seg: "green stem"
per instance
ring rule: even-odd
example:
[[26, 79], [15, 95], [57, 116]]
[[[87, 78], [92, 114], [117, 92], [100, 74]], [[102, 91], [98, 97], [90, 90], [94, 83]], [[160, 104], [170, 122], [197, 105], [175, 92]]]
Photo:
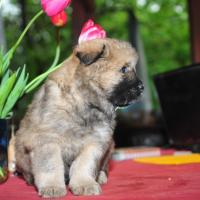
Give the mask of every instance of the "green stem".
[[52, 64], [49, 69], [54, 68], [57, 64], [59, 60], [60, 56], [60, 46], [59, 44], [56, 48], [56, 52], [53, 63]]
[[32, 81], [25, 87], [25, 94], [29, 93], [30, 92], [35, 89], [38, 85], [38, 83], [42, 82], [50, 73], [54, 71], [60, 67], [61, 67], [62, 63], [58, 65], [53, 68], [51, 68], [47, 71], [37, 77]]
[[13, 49], [13, 53], [14, 52], [20, 43], [26, 33], [29, 29], [30, 27], [34, 22], [37, 18], [43, 14], [43, 10], [42, 10], [38, 12], [31, 20], [25, 28], [21, 35], [20, 36], [17, 41], [12, 48]]
[[54, 60], [48, 71], [45, 72], [34, 79], [29, 83], [28, 84], [25, 88], [25, 90], [24, 88], [25, 93], [29, 93], [30, 92], [38, 86], [49, 74], [50, 73], [59, 67], [57, 66], [56, 66], [59, 60], [60, 56], [60, 46], [59, 43], [56, 49], [56, 53], [54, 59]]
[[57, 44], [55, 57], [53, 62], [51, 66], [50, 65], [50, 69], [55, 67], [57, 64], [59, 60], [60, 56], [60, 28], [58, 28], [60, 27], [56, 28], [56, 38]]
[[11, 60], [16, 49], [22, 40], [24, 36], [27, 32], [36, 19], [43, 14], [43, 10], [42, 10], [38, 12], [31, 20], [25, 28], [21, 35], [20, 36], [17, 41], [13, 46], [6, 54], [3, 59], [3, 64], [2, 73], [4, 73], [7, 69], [10, 63], [10, 59]]

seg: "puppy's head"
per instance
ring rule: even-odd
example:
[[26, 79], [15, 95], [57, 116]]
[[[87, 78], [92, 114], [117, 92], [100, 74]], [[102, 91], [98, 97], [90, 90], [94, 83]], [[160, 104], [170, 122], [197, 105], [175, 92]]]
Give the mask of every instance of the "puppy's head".
[[107, 38], [105, 39], [97, 39], [84, 42], [78, 45], [74, 50], [74, 55], [79, 61], [78, 72], [84, 81], [95, 84], [104, 92], [108, 100], [112, 102], [114, 106], [127, 106], [139, 97], [142, 93], [144, 88], [142, 82], [138, 78], [136, 74], [135, 68], [138, 58], [137, 54], [134, 50], [129, 43], [112, 39]]

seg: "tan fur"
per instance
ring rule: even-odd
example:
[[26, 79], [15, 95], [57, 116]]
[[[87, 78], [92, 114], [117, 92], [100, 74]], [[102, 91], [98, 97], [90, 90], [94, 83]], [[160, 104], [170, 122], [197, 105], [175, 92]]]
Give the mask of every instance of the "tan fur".
[[[60, 68], [51, 74], [44, 84], [35, 95], [34, 99], [21, 123], [20, 128], [17, 133], [15, 145], [16, 149], [16, 164], [19, 171], [23, 173], [24, 177], [28, 183], [34, 182], [40, 195], [44, 197], [57, 197], [66, 195], [66, 189], [64, 179], [64, 173], [69, 176], [69, 187], [75, 195], [96, 195], [101, 193], [101, 188], [99, 184], [107, 182], [106, 172], [107, 164], [113, 144], [112, 137], [115, 124], [115, 109], [111, 102], [108, 101], [108, 97], [112, 93], [113, 89], [125, 76], [120, 71], [121, 67], [128, 63], [130, 71], [134, 70], [137, 59], [137, 55], [133, 48], [127, 43], [111, 39], [96, 39], [81, 44], [75, 47], [73, 53], [63, 64]], [[87, 54], [94, 58], [102, 49], [105, 44], [105, 50], [102, 58], [87, 66], [84, 65], [77, 56], [77, 53]], [[134, 74], [128, 73], [126, 77], [130, 79], [134, 78]]]

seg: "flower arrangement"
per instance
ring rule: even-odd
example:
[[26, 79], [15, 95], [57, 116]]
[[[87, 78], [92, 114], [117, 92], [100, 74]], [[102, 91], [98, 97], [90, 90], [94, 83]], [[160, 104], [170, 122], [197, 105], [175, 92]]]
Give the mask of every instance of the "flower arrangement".
[[40, 84], [48, 75], [50, 73], [59, 67], [58, 63], [60, 54], [60, 46], [58, 42], [55, 54], [55, 57], [52, 64], [47, 71], [40, 75], [36, 77], [36, 78], [29, 82], [29, 75], [26, 71], [26, 66], [20, 67], [15, 71], [10, 69], [10, 62], [17, 48], [25, 35], [33, 23], [45, 12], [49, 16], [51, 21], [55, 26], [60, 27], [65, 25], [67, 21], [67, 15], [64, 10], [71, 4], [71, 0], [41, 0], [42, 10], [37, 13], [28, 24], [14, 45], [9, 49], [7, 53], [4, 54], [2, 50], [0, 52], [0, 119], [5, 119], [12, 115], [12, 110], [16, 103], [23, 95], [28, 93], [40, 85]]
[[[40, 75], [36, 77], [36, 78], [29, 82], [29, 75], [26, 71], [26, 66], [20, 67], [15, 71], [13, 71], [9, 68], [11, 60], [17, 48], [25, 35], [33, 23], [45, 12], [49, 16], [52, 23], [53, 24], [58, 27], [61, 27], [65, 25], [67, 21], [67, 15], [64, 9], [70, 6], [71, 0], [41, 0], [42, 10], [37, 13], [32, 19], [22, 33], [19, 38], [13, 46], [8, 52], [4, 54], [0, 50], [0, 119], [4, 119], [12, 115], [12, 110], [16, 103], [23, 95], [28, 93], [37, 88], [46, 77], [53, 71], [58, 68], [61, 64], [57, 65], [59, 60], [60, 52], [60, 48], [59, 41], [56, 49], [55, 56], [52, 64], [47, 71]], [[78, 42], [80, 43], [89, 40], [99, 38], [105, 38], [106, 34], [105, 30], [98, 24], [94, 24], [93, 20], [89, 19], [84, 25], [80, 34]]]

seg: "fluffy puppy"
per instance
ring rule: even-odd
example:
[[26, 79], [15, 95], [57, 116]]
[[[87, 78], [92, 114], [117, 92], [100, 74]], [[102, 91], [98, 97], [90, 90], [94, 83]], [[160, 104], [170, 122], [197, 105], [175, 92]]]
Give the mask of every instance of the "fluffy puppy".
[[105, 39], [97, 39], [81, 43], [75, 47], [71, 56], [65, 61], [61, 67], [51, 74], [43, 85], [35, 95], [33, 101], [20, 125], [20, 127], [16, 135], [15, 150], [16, 148], [16, 161], [17, 169], [21, 172], [28, 183], [34, 183], [40, 195], [44, 197], [57, 197], [64, 196], [66, 192], [65, 178], [69, 180], [69, 189], [76, 195], [97, 195], [101, 193], [101, 189], [100, 184], [106, 183], [107, 179], [107, 174], [106, 170], [108, 160], [113, 144], [112, 136], [115, 125], [115, 108], [118, 106], [127, 106], [141, 95], [143, 88], [142, 82], [137, 77], [135, 73], [135, 67], [138, 57], [135, 51], [129, 43], [107, 38]]

